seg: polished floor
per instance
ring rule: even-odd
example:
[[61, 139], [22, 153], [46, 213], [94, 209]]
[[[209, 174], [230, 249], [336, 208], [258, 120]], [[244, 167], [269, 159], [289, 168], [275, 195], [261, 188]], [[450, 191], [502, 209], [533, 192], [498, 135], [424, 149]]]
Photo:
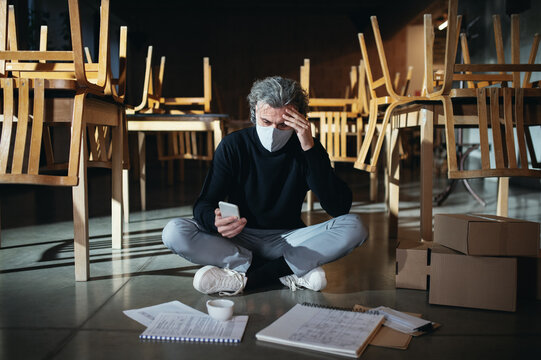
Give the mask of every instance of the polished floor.
[[[107, 176], [99, 172], [92, 175], [90, 187], [91, 209], [90, 232], [91, 280], [85, 283], [74, 282], [73, 253], [73, 231], [71, 219], [71, 198], [69, 190], [25, 187], [1, 187], [2, 213], [2, 248], [0, 252], [0, 359], [325, 359], [334, 357], [326, 354], [266, 344], [255, 339], [255, 334], [297, 303], [307, 302], [344, 307], [360, 304], [368, 306], [386, 305], [399, 310], [420, 313], [443, 326], [433, 333], [413, 339], [407, 351], [369, 346], [360, 358], [368, 359], [541, 359], [541, 302], [521, 299], [516, 313], [511, 313], [429, 305], [427, 292], [395, 288], [395, 240], [388, 239], [386, 214], [381, 188], [380, 202], [368, 203], [368, 176], [347, 166], [339, 166], [337, 170], [354, 190], [355, 200], [352, 212], [359, 213], [371, 233], [367, 242], [341, 260], [325, 266], [329, 283], [324, 292], [300, 291], [292, 292], [285, 288], [270, 288], [233, 297], [236, 314], [250, 315], [242, 343], [235, 345], [223, 345], [140, 341], [138, 335], [144, 330], [143, 326], [124, 315], [122, 311], [177, 300], [204, 312], [206, 300], [214, 297], [197, 293], [192, 286], [193, 273], [200, 267], [171, 254], [161, 243], [161, 229], [172, 217], [191, 217], [191, 206], [207, 170], [199, 164], [191, 167], [185, 182], [168, 186], [159, 167], [151, 168], [148, 190], [149, 211], [138, 212], [137, 184], [133, 181], [131, 191], [131, 220], [125, 227], [123, 250], [111, 250], [110, 219], [107, 215]], [[416, 238], [419, 230], [418, 182], [414, 172], [402, 174], [399, 231], [399, 238]], [[480, 206], [459, 183], [455, 191], [436, 212], [478, 212], [495, 213], [496, 183], [489, 181], [473, 181], [473, 187], [487, 200], [487, 207]], [[513, 184], [510, 191], [510, 216], [541, 222], [541, 191]], [[306, 223], [317, 223], [327, 218], [322, 210], [302, 213]], [[434, 195], [446, 186], [446, 180], [436, 178]]]

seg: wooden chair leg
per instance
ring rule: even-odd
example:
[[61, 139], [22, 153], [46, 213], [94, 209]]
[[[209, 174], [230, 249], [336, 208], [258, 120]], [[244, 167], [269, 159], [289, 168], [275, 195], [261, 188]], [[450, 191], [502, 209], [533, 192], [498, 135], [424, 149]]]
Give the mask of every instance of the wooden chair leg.
[[371, 172], [370, 175], [370, 202], [377, 202], [378, 184], [378, 177], [377, 172]]
[[372, 154], [370, 164], [367, 169], [372, 172], [376, 171], [377, 161], [378, 161], [380, 152], [383, 145], [383, 141], [387, 135], [387, 127], [389, 124], [392, 113], [396, 107], [405, 102], [396, 102], [389, 105], [385, 112], [385, 114], [381, 124], [381, 130], [376, 143], [376, 146]]
[[[74, 244], [75, 281], [87, 281], [89, 277], [89, 241], [88, 218], [88, 203], [87, 180], [87, 168], [86, 164], [87, 158], [87, 152], [86, 131], [82, 131], [81, 138], [81, 144], [79, 166], [79, 180], [78, 185], [73, 187], [72, 191], [73, 199]], [[74, 121], [82, 121], [82, 99], [78, 98], [85, 95], [77, 95], [74, 104], [74, 114], [78, 114], [79, 116], [74, 115]]]
[[123, 219], [125, 223], [129, 223], [130, 219], [129, 218], [130, 214], [129, 213], [129, 183], [130, 179], [129, 178], [130, 159], [129, 136], [128, 137], [127, 124], [126, 112], [124, 108], [121, 112], [121, 117], [123, 129], [123, 133], [122, 135], [123, 139], [123, 143], [122, 175], [122, 201]]
[[420, 221], [421, 241], [432, 241], [433, 237], [432, 228], [432, 213], [433, 167], [433, 117], [434, 115], [432, 111], [428, 111], [426, 115], [427, 117], [426, 121], [422, 122], [420, 139], [421, 143], [421, 196]]
[[307, 193], [306, 197], [307, 207], [307, 211], [312, 211], [313, 209], [313, 204], [314, 202], [313, 197], [313, 193], [310, 189]]
[[[378, 179], [378, 174], [377, 170], [373, 172], [370, 172], [370, 202], [375, 202], [377, 201], [378, 189], [378, 184], [379, 186]], [[372, 148], [375, 148], [376, 143], [376, 139], [375, 136], [372, 140]]]
[[215, 150], [223, 138], [223, 134], [222, 123], [219, 121], [214, 121], [212, 126], [213, 126], [214, 146]]
[[140, 187], [141, 207], [142, 211], [146, 211], [146, 159], [145, 146], [145, 136], [144, 132], [138, 132], [138, 141], [139, 163], [139, 175]]
[[374, 135], [376, 130], [377, 118], [377, 111], [378, 107], [375, 101], [370, 101], [370, 114], [368, 122], [368, 127], [364, 135], [364, 137], [358, 157], [355, 163], [354, 162], [354, 167], [358, 169], [365, 170], [370, 166], [366, 164], [366, 159], [370, 148], [372, 144], [372, 139], [374, 139]]
[[500, 177], [498, 182], [498, 186], [497, 209], [497, 215], [499, 216], [508, 217], [508, 205], [509, 183], [509, 177]]
[[123, 198], [123, 218], [125, 223], [129, 223], [130, 222], [129, 203], [129, 169], [122, 169], [122, 187], [123, 195], [122, 200]]
[[384, 182], [385, 187], [384, 190], [384, 201], [386, 205], [386, 210], [388, 214], [390, 210], [389, 205], [390, 178], [390, 166], [392, 153], [391, 152], [391, 126], [387, 127], [385, 135], [386, 153], [384, 158], [385, 162], [377, 163], [379, 164], [383, 164]]
[[112, 165], [112, 229], [112, 249], [122, 249], [123, 222], [122, 215], [123, 203], [122, 198], [123, 194], [122, 187], [123, 183], [122, 179], [123, 163], [123, 121], [121, 112], [125, 111], [119, 107], [117, 111], [118, 121], [118, 125], [112, 129], [113, 142]]
[[399, 204], [399, 191], [400, 169], [400, 157], [399, 148], [400, 138], [398, 129], [392, 129], [390, 137], [390, 158], [388, 171], [389, 187], [389, 238], [397, 239], [398, 235], [398, 226]]

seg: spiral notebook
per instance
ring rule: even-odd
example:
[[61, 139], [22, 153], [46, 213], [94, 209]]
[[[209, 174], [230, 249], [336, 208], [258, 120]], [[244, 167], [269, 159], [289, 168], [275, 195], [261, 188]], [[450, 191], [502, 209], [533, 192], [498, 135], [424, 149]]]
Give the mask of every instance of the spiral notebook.
[[239, 343], [242, 339], [248, 320], [248, 316], [234, 316], [231, 320], [225, 321], [218, 321], [213, 319], [207, 315], [199, 315], [175, 313], [159, 313], [145, 331], [140, 335], [140, 339], [151, 340], [182, 341], [212, 343]]
[[256, 338], [262, 341], [314, 350], [339, 355], [353, 357], [359, 357], [384, 321], [384, 316], [367, 312], [363, 313], [323, 307], [310, 304], [296, 304], [295, 306], [267, 327], [257, 333]]

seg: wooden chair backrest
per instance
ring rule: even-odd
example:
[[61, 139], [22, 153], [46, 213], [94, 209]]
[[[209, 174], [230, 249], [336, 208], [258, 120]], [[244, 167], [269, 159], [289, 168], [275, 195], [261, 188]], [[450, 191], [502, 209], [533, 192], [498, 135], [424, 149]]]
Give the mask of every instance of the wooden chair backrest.
[[[350, 85], [346, 87], [346, 94], [345, 98], [354, 98], [359, 100], [351, 105], [351, 113], [357, 113], [364, 117], [368, 117], [369, 113], [369, 103], [370, 99], [368, 94], [369, 94], [367, 87], [366, 78], [366, 69], [363, 62], [362, 58], [358, 66], [351, 66], [350, 75]], [[347, 111], [346, 107], [343, 109]]]
[[304, 59], [303, 65], [301, 65], [300, 70], [300, 84], [301, 86], [308, 95], [309, 97], [310, 93], [310, 60], [308, 59]]
[[[529, 57], [528, 64], [534, 64], [537, 56], [538, 51], [541, 38], [540, 34], [536, 33], [533, 40], [531, 49]], [[525, 73], [522, 86], [524, 88], [532, 88], [532, 83], [530, 82], [531, 76], [532, 71], [527, 71], [529, 72], [525, 72]]]
[[[373, 83], [374, 89], [382, 85], [385, 85], [386, 93], [394, 99], [399, 100], [402, 96], [397, 93], [393, 85], [393, 81], [391, 77], [387, 62], [384, 48], [378, 23], [376, 16], [371, 16], [371, 22], [375, 40], [381, 69], [383, 76], [379, 79]], [[364, 44], [365, 49], [363, 53], [363, 59], [368, 59], [368, 55], [366, 51], [366, 44]]]
[[358, 95], [357, 95], [360, 100], [360, 112], [361, 116], [368, 117], [369, 115], [369, 103], [370, 99], [368, 86], [366, 78], [367, 74], [366, 73], [366, 69], [364, 59], [361, 59], [359, 66], [359, 76]]
[[400, 93], [398, 93], [402, 96], [407, 96], [411, 82], [413, 71], [413, 66], [409, 66], [407, 72], [406, 78], [404, 83], [400, 90]]
[[[319, 134], [321, 143], [329, 155], [331, 162], [350, 162], [352, 163], [356, 161], [362, 138], [362, 118], [348, 119], [348, 112], [343, 111], [341, 112], [322, 111], [313, 114], [319, 116]], [[348, 139], [353, 137], [356, 139], [356, 145], [354, 150], [348, 149]]]
[[432, 22], [432, 18], [431, 14], [424, 14], [424, 55], [425, 59], [424, 66], [424, 82], [423, 87], [428, 97], [437, 97], [443, 94], [449, 94], [453, 81], [454, 69], [459, 36], [459, 31], [461, 24], [462, 16], [457, 14], [458, 0], [449, 0], [445, 55], [443, 75], [441, 82], [441, 87], [437, 90], [434, 89], [435, 78], [434, 77], [433, 49], [434, 37], [434, 28]]
[[[203, 61], [203, 97], [160, 97], [160, 107], [169, 113], [168, 107], [173, 107], [177, 106], [181, 107], [176, 113], [211, 113], [212, 91], [212, 71], [209, 58], [204, 56]], [[161, 93], [161, 85], [159, 89], [155, 89]], [[163, 74], [159, 75], [163, 77]]]
[[142, 112], [143, 113], [164, 113], [168, 112], [167, 107], [177, 106], [192, 107], [196, 107], [194, 111], [188, 110], [181, 111], [178, 113], [208, 113], [211, 111], [212, 91], [211, 68], [209, 58], [205, 57], [203, 60], [203, 71], [204, 93], [203, 97], [182, 97], [166, 98], [162, 96], [165, 68], [166, 56], [161, 56], [159, 66], [153, 67], [152, 63], [153, 47], [149, 45], [145, 63], [145, 71], [141, 101], [130, 113]]
[[[78, 167], [82, 126], [81, 122], [73, 122], [71, 130], [71, 139], [68, 156], [67, 173], [59, 176], [45, 174], [40, 167], [40, 160], [42, 145], [50, 140], [44, 130], [45, 116], [45, 81], [41, 79], [0, 78], [3, 102], [2, 129], [0, 140], [0, 183], [18, 183], [73, 186], [77, 184], [78, 178]], [[46, 156], [48, 163], [54, 161], [52, 154], [48, 152], [54, 148], [48, 145]], [[15, 140], [11, 141], [14, 133]]]
[[[111, 62], [108, 60], [107, 74], [107, 78], [105, 90], [105, 95], [111, 95], [118, 103], [123, 103], [125, 99], [126, 89], [127, 67], [127, 26], [120, 26], [119, 53], [119, 75], [117, 79], [113, 78], [111, 66]], [[88, 63], [92, 63], [89, 60]]]
[[[492, 87], [490, 88], [479, 88], [475, 89], [477, 100], [478, 114], [479, 147], [481, 155], [481, 167], [477, 169], [468, 168], [468, 170], [460, 169], [455, 161], [449, 161], [449, 178], [501, 177], [520, 176], [541, 177], [541, 171], [539, 162], [536, 157], [528, 126], [525, 122], [525, 96], [525, 88], [502, 88]], [[456, 144], [452, 141], [447, 145], [448, 157], [456, 159]], [[448, 133], [453, 133], [455, 128], [455, 119], [451, 118], [446, 125]], [[538, 103], [541, 99], [541, 89], [535, 94]], [[528, 153], [532, 160], [531, 169], [528, 162]], [[489, 129], [492, 129], [491, 144], [489, 140]], [[500, 106], [503, 102], [503, 114], [500, 113]], [[495, 160], [492, 165], [490, 157]]]
[[[508, 87], [508, 82], [512, 82], [513, 87], [519, 87], [515, 83], [516, 77], [516, 73], [508, 74], [502, 70], [499, 74], [482, 74], [476, 75], [469, 71], [465, 71], [464, 74], [457, 74], [456, 70], [453, 79], [456, 80], [470, 79], [466, 82], [468, 88], [474, 88], [485, 87], [491, 85], [498, 84], [502, 87]], [[505, 57], [501, 27], [501, 23], [499, 15], [493, 15], [493, 23], [497, 62], [499, 64], [505, 64]], [[464, 64], [471, 64], [471, 63], [467, 38], [465, 33], [461, 33], [460, 35], [462, 58]], [[512, 15], [511, 19], [512, 25], [512, 38], [516, 38], [514, 34], [518, 29], [518, 16]], [[513, 45], [513, 53], [512, 58], [516, 57], [515, 53], [519, 48]], [[534, 39], [534, 47], [535, 45], [535, 37]], [[533, 64], [533, 62], [528, 63]]]
[[161, 56], [159, 66], [152, 66], [151, 60], [152, 56], [152, 48], [150, 45], [149, 48], [147, 58], [147, 65], [145, 73], [144, 90], [141, 104], [134, 110], [146, 113], [163, 113], [164, 111], [160, 108], [161, 104], [161, 95], [163, 82], [165, 63], [165, 57]]
[[149, 45], [145, 62], [145, 70], [143, 84], [141, 101], [138, 105], [134, 107], [133, 112], [137, 112], [149, 107], [148, 106], [148, 97], [149, 87], [152, 80], [152, 75], [151, 71], [152, 67], [152, 61], [153, 47]]
[[363, 84], [365, 84], [364, 71], [361, 65], [357, 66], [352, 66], [350, 69], [349, 83], [346, 87], [345, 97], [341, 98], [320, 98], [309, 95], [313, 92], [310, 86], [310, 59], [304, 59], [304, 63], [300, 68], [300, 85], [305, 90], [309, 97], [309, 106], [311, 111], [339, 110], [348, 112], [350, 117], [356, 116], [366, 109], [364, 105], [367, 101], [361, 97], [366, 95], [366, 87], [363, 91]]
[[403, 87], [399, 89], [400, 75], [399, 71], [396, 73], [394, 79], [391, 77], [390, 72], [386, 58], [386, 56], [377, 18], [375, 15], [370, 17], [379, 60], [380, 67], [382, 72], [382, 77], [376, 80], [374, 78], [368, 55], [364, 34], [358, 34], [362, 55], [367, 74], [368, 84], [373, 98], [376, 98], [376, 89], [384, 85], [385, 86], [386, 94], [395, 100], [404, 100], [407, 96], [407, 92], [412, 75], [413, 68], [409, 66]]
[[160, 65], [151, 68], [151, 75], [150, 79], [148, 95], [148, 107], [154, 111], [161, 112], [160, 106], [161, 106], [162, 93], [164, 78], [164, 72], [166, 59], [165, 55], [160, 58]]
[[364, 34], [359, 32], [358, 36], [361, 50], [362, 58], [364, 63], [366, 78], [368, 86], [370, 93], [370, 98], [373, 99], [377, 98], [376, 89], [385, 84], [383, 77], [376, 80], [374, 80], [373, 75], [372, 69], [368, 55], [368, 52], [366, 44]]

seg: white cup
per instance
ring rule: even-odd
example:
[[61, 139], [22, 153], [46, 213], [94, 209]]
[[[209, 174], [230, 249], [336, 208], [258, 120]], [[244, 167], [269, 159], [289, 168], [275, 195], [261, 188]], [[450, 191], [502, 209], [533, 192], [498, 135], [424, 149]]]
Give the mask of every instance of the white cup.
[[226, 321], [232, 318], [234, 305], [234, 301], [222, 299], [218, 299], [216, 300], [209, 300], [206, 302], [208, 313], [211, 317], [217, 320], [222, 321]]

